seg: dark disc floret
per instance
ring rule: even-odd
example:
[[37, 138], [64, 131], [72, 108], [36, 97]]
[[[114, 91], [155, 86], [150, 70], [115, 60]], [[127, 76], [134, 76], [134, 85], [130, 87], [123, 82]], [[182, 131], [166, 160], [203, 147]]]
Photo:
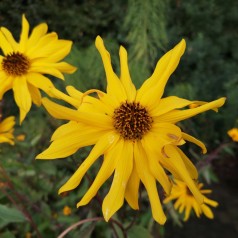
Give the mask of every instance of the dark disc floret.
[[117, 108], [114, 111], [113, 120], [114, 118], [114, 127], [120, 134], [125, 140], [141, 140], [143, 136], [144, 135], [151, 129], [153, 121], [146, 108], [141, 105], [140, 103], [136, 102], [127, 102], [123, 103]]
[[5, 56], [2, 61], [2, 68], [8, 75], [15, 76], [21, 76], [27, 73], [28, 70], [30, 66], [30, 63], [27, 57], [21, 53], [17, 52], [13, 52]]

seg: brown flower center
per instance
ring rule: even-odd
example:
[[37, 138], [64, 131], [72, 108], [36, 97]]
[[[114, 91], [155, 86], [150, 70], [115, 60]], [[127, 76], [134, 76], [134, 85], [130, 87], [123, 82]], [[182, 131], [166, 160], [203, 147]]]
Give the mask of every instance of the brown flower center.
[[2, 67], [5, 72], [9, 75], [14, 76], [20, 76], [26, 74], [30, 66], [30, 63], [27, 57], [21, 53], [17, 52], [13, 52], [5, 56], [2, 62]]
[[120, 134], [125, 140], [138, 140], [142, 139], [143, 135], [145, 134], [151, 129], [153, 120], [152, 119], [149, 114], [146, 108], [135, 102], [129, 103], [130, 102], [126, 102], [122, 104], [118, 108], [114, 110], [114, 116], [113, 114], [114, 123], [114, 127]]

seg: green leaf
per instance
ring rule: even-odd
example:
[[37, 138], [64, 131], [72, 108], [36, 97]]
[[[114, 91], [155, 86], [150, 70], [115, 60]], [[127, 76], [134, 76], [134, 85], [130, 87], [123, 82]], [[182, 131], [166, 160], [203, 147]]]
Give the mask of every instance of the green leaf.
[[133, 226], [128, 232], [128, 237], [131, 238], [152, 238], [152, 237], [149, 231], [143, 227], [141, 226]]
[[4, 223], [18, 222], [22, 222], [26, 221], [26, 220], [23, 214], [18, 210], [14, 208], [10, 208], [6, 206], [2, 205], [0, 205], [0, 220], [3, 220]]

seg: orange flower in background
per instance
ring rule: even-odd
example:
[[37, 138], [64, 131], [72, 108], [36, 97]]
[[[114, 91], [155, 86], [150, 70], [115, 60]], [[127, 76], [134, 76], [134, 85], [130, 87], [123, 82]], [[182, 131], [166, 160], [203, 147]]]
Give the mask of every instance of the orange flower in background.
[[[180, 130], [176, 123], [211, 109], [216, 110], [224, 104], [225, 97], [211, 102], [191, 101], [174, 96], [162, 98], [165, 86], [170, 76], [175, 70], [185, 50], [186, 45], [184, 39], [159, 60], [153, 73], [143, 84], [141, 88], [137, 90], [131, 80], [127, 59], [127, 51], [121, 46], [119, 51], [121, 71], [120, 79], [113, 70], [110, 55], [106, 49], [102, 39], [98, 36], [96, 40], [96, 46], [101, 56], [105, 69], [107, 81], [107, 93], [93, 89], [83, 93], [70, 86], [66, 88], [69, 96], [55, 89], [51, 90], [53, 95], [73, 105], [77, 109], [71, 109], [53, 102], [45, 97], [42, 102], [48, 112], [56, 118], [70, 121], [59, 127], [54, 133], [51, 139], [52, 143], [47, 149], [37, 156], [37, 159], [52, 159], [63, 158], [71, 155], [81, 148], [90, 145], [94, 146], [87, 158], [83, 161], [73, 175], [59, 190], [60, 194], [74, 189], [79, 186], [85, 174], [96, 161], [103, 157], [101, 167], [93, 183], [77, 205], [77, 207], [88, 204], [105, 182], [114, 174], [112, 185], [103, 201], [102, 210], [105, 220], [109, 220], [117, 210], [121, 208], [125, 200], [134, 209], [139, 209], [138, 198], [139, 187], [142, 182], [149, 196], [153, 218], [160, 224], [164, 224], [166, 220], [158, 193], [157, 182], [161, 185], [166, 194], [170, 194], [172, 184], [169, 176], [166, 171], [181, 179], [187, 185], [199, 204], [203, 204], [203, 196], [194, 182], [198, 175], [196, 168], [186, 156], [178, 147], [187, 141], [197, 144], [206, 153], [205, 144]], [[193, 103], [199, 106], [192, 109], [183, 109]], [[97, 93], [98, 97], [89, 96], [89, 93]]]
[[71, 208], [68, 206], [64, 206], [63, 210], [63, 214], [66, 216], [69, 216], [72, 212]]
[[170, 195], [164, 200], [164, 203], [167, 203], [173, 200], [177, 200], [174, 204], [174, 208], [179, 211], [180, 214], [184, 213], [184, 221], [187, 221], [189, 218], [192, 210], [194, 211], [197, 217], [200, 217], [203, 213], [207, 218], [212, 219], [214, 218], [213, 212], [211, 210], [208, 205], [213, 206], [211, 207], [216, 207], [219, 205], [216, 201], [209, 199], [203, 195], [206, 194], [210, 194], [213, 190], [203, 189], [203, 184], [201, 183], [196, 183], [196, 185], [204, 197], [204, 203], [200, 204], [197, 202], [190, 190], [184, 182], [175, 179], [174, 182]]
[[[13, 116], [11, 116], [6, 118], [1, 122], [0, 123], [0, 143], [8, 143], [12, 145], [14, 145], [14, 136], [13, 134], [15, 122], [15, 117]], [[1, 119], [1, 114], [0, 117]]]
[[5, 56], [0, 55], [0, 101], [7, 90], [12, 89], [17, 106], [18, 105], [20, 112], [20, 122], [22, 122], [31, 108], [32, 102], [37, 105], [41, 105], [41, 94], [39, 89], [43, 90], [45, 93], [49, 94], [50, 88], [54, 87], [50, 79], [44, 76], [44, 74], [48, 74], [64, 80], [63, 73], [72, 73], [77, 69], [66, 62], [60, 62], [64, 57], [68, 55], [71, 49], [72, 42], [67, 40], [59, 40], [57, 35], [55, 32], [47, 33], [48, 27], [46, 23], [43, 23], [35, 27], [29, 36], [29, 30], [30, 26], [24, 14], [22, 17], [22, 29], [19, 43], [16, 42], [9, 30], [4, 27], [1, 27], [0, 32], [0, 46]]
[[232, 138], [233, 141], [238, 142], [238, 128], [233, 128], [231, 129], [226, 133]]

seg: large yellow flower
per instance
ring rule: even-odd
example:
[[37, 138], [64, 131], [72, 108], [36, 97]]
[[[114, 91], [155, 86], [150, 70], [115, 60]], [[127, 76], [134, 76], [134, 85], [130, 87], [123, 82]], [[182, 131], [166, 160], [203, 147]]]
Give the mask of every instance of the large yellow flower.
[[[14, 128], [13, 128], [15, 124], [15, 117], [13, 116], [11, 116], [6, 118], [1, 122], [0, 123], [0, 143], [8, 143], [12, 145], [14, 145], [14, 136], [13, 134]], [[1, 119], [1, 114], [0, 117]]]
[[[93, 183], [77, 206], [87, 205], [104, 182], [114, 173], [113, 181], [110, 189], [103, 202], [102, 208], [104, 217], [106, 221], [124, 204], [124, 197], [133, 209], [139, 209], [138, 202], [138, 190], [141, 181], [148, 193], [154, 219], [162, 225], [166, 220], [157, 191], [157, 181], [160, 183], [166, 193], [170, 194], [171, 182], [164, 168], [180, 179], [185, 182], [199, 203], [203, 203], [203, 197], [193, 181], [197, 176], [196, 168], [177, 146], [183, 144], [185, 140], [193, 142], [202, 147], [204, 154], [206, 149], [202, 142], [182, 132], [180, 128], [174, 124], [178, 122], [210, 109], [216, 109], [224, 104], [224, 98], [208, 103], [196, 101], [191, 101], [173, 96], [161, 98], [168, 78], [176, 68], [185, 49], [185, 41], [183, 40], [160, 59], [151, 77], [145, 81], [139, 90], [136, 89], [131, 80], [128, 67], [126, 50], [120, 46], [120, 57], [121, 73], [120, 80], [114, 72], [112, 67], [109, 53], [105, 48], [102, 39], [98, 36], [96, 40], [96, 46], [100, 53], [105, 69], [107, 81], [107, 93], [97, 90], [90, 90], [85, 93], [78, 91], [71, 86], [67, 87], [68, 96], [56, 90], [51, 91], [58, 97], [75, 106], [77, 110], [68, 108], [57, 104], [45, 98], [42, 101], [48, 112], [55, 118], [69, 120], [67, 124], [60, 126], [52, 136], [52, 143], [49, 148], [37, 156], [38, 159], [54, 159], [67, 157], [83, 147], [95, 144], [89, 155], [83, 162], [72, 177], [60, 188], [59, 193], [75, 189], [79, 184], [87, 171], [100, 155], [104, 155], [101, 167]], [[193, 109], [180, 109], [194, 103], [200, 105]], [[98, 93], [98, 98], [88, 95], [94, 92]]]
[[175, 183], [174, 183], [172, 188], [171, 193], [164, 201], [164, 203], [167, 203], [173, 200], [177, 200], [174, 204], [174, 208], [180, 212], [178, 213], [182, 213], [185, 212], [184, 217], [184, 221], [186, 221], [189, 219], [192, 208], [193, 209], [197, 217], [200, 217], [204, 212], [204, 215], [210, 219], [214, 218], [213, 212], [211, 210], [207, 205], [214, 207], [218, 206], [217, 202], [206, 197], [204, 194], [210, 194], [212, 191], [208, 189], [202, 189], [204, 184], [200, 183], [196, 183], [196, 185], [204, 197], [204, 202], [203, 204], [199, 204], [194, 197], [190, 190], [184, 182], [175, 179]]
[[0, 57], [0, 101], [7, 90], [13, 89], [15, 100], [20, 110], [20, 122], [22, 122], [30, 109], [32, 102], [37, 105], [41, 105], [41, 94], [39, 88], [49, 94], [49, 88], [53, 87], [52, 82], [42, 74], [48, 74], [59, 78], [64, 79], [63, 73], [73, 73], [76, 68], [64, 62], [59, 62], [71, 51], [72, 42], [65, 40], [58, 40], [58, 36], [55, 32], [47, 33], [48, 26], [44, 22], [33, 29], [31, 34], [29, 37], [29, 24], [24, 15], [22, 17], [22, 30], [19, 43], [15, 41], [11, 33], [8, 29], [1, 27], [0, 32], [0, 47], [5, 55]]

